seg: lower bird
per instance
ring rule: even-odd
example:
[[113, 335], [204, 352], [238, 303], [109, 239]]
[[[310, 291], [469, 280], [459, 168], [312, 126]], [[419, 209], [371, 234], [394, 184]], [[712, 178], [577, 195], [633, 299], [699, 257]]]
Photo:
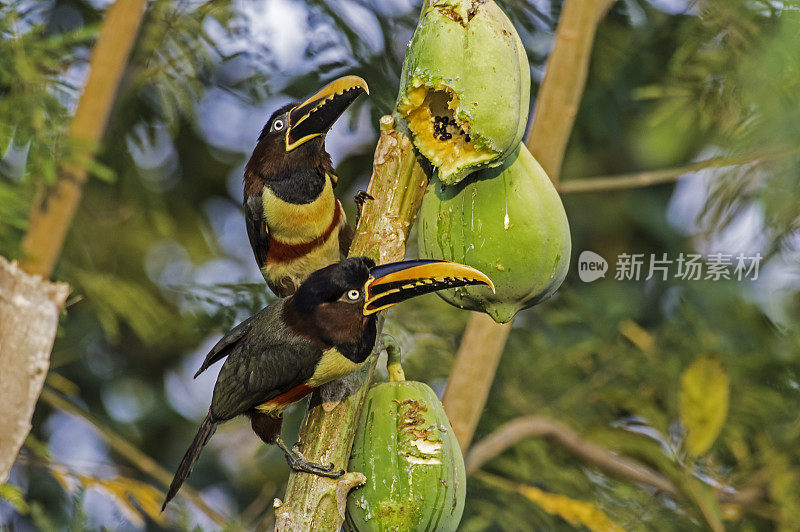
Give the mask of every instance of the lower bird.
[[223, 337], [209, 352], [195, 377], [222, 358], [227, 357], [218, 376], [209, 410], [194, 439], [179, 465], [162, 508], [175, 496], [218, 424], [241, 415], [249, 416], [253, 430], [265, 443], [279, 445], [292, 469], [335, 478], [342, 475], [344, 471], [334, 471], [334, 465], [322, 465], [306, 460], [294, 446], [290, 449], [281, 438], [282, 413], [290, 405], [300, 400], [321, 385], [349, 374], [362, 366], [373, 350], [377, 333], [377, 312], [410, 298], [444, 289], [476, 284], [486, 284], [494, 290], [491, 280], [477, 269], [451, 262], [424, 260], [403, 261], [376, 266], [370, 258], [355, 256], [313, 272], [292, 296], [277, 301], [238, 325]]

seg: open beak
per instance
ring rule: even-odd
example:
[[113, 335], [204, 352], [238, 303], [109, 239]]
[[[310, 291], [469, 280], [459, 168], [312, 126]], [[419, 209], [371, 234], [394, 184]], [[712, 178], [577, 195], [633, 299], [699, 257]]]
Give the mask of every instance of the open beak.
[[334, 123], [354, 100], [362, 93], [370, 93], [365, 81], [357, 76], [345, 76], [330, 83], [306, 100], [292, 109], [289, 114], [289, 126], [286, 133], [286, 152], [290, 151], [315, 137], [324, 136]]
[[495, 290], [493, 283], [485, 274], [471, 267], [453, 262], [430, 260], [410, 260], [374, 266], [370, 271], [370, 277], [365, 284], [365, 298], [363, 315], [370, 315], [413, 297], [445, 289], [469, 285], [484, 284]]

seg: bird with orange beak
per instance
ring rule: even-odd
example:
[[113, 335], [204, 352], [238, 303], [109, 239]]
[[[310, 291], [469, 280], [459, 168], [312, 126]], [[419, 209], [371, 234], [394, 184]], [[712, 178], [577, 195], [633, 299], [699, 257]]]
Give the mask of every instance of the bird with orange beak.
[[280, 297], [292, 295], [311, 273], [346, 256], [353, 237], [353, 230], [348, 223], [341, 204], [333, 193], [338, 180], [325, 146], [325, 136], [333, 124], [358, 96], [369, 91], [366, 82], [358, 76], [345, 76], [330, 83], [303, 102], [286, 105], [274, 112], [264, 127], [244, 172], [244, 205], [247, 233], [258, 265], [269, 287]]

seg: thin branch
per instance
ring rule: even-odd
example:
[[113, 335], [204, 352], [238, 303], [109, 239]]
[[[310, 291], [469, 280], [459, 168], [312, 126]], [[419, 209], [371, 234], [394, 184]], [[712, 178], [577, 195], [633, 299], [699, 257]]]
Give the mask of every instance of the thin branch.
[[[61, 396], [46, 386], [41, 392], [40, 399], [53, 407], [86, 420], [96, 428], [101, 439], [118, 454], [122, 456], [143, 473], [151, 477], [165, 488], [169, 486], [173, 475], [148, 456], [133, 445], [127, 439], [106, 426], [95, 417], [67, 399]], [[196, 491], [188, 486], [184, 485], [181, 491], [182, 496], [200, 509], [218, 525], [224, 527], [230, 520], [207, 505]]]
[[572, 193], [604, 191], [643, 187], [673, 182], [702, 170], [710, 168], [718, 168], [746, 164], [754, 164], [779, 159], [800, 153], [800, 148], [779, 150], [762, 150], [751, 153], [734, 156], [719, 156], [678, 167], [647, 171], [636, 173], [565, 180], [558, 183], [558, 189], [561, 194]]
[[[645, 485], [677, 498], [687, 497], [677, 484], [654, 470], [632, 459], [621, 456], [601, 446], [584, 439], [575, 431], [558, 422], [546, 417], [533, 415], [516, 418], [502, 425], [488, 436], [473, 445], [465, 460], [467, 475], [473, 475], [486, 463], [523, 440], [531, 438], [546, 438], [561, 446], [579, 458], [605, 472], [620, 479]], [[759, 506], [765, 499], [764, 490], [758, 487], [751, 487], [740, 490], [729, 488], [719, 491], [717, 495], [719, 502], [755, 507]]]
[[545, 437], [553, 440], [580, 458], [617, 477], [648, 485], [674, 496], [680, 495], [680, 490], [673, 482], [650, 469], [634, 461], [617, 455], [603, 447], [585, 440], [575, 431], [551, 419], [540, 416], [525, 416], [506, 423], [486, 437], [473, 445], [465, 460], [467, 474], [472, 474], [493, 458], [523, 440], [535, 437]]

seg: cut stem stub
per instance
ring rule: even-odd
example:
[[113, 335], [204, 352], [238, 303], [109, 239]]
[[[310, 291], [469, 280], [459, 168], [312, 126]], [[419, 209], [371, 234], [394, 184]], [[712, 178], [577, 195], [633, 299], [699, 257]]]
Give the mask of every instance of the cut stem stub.
[[401, 382], [405, 381], [405, 377], [401, 362], [401, 350], [396, 340], [391, 336], [385, 333], [382, 337], [382, 342], [387, 353], [387, 370], [390, 382]]

